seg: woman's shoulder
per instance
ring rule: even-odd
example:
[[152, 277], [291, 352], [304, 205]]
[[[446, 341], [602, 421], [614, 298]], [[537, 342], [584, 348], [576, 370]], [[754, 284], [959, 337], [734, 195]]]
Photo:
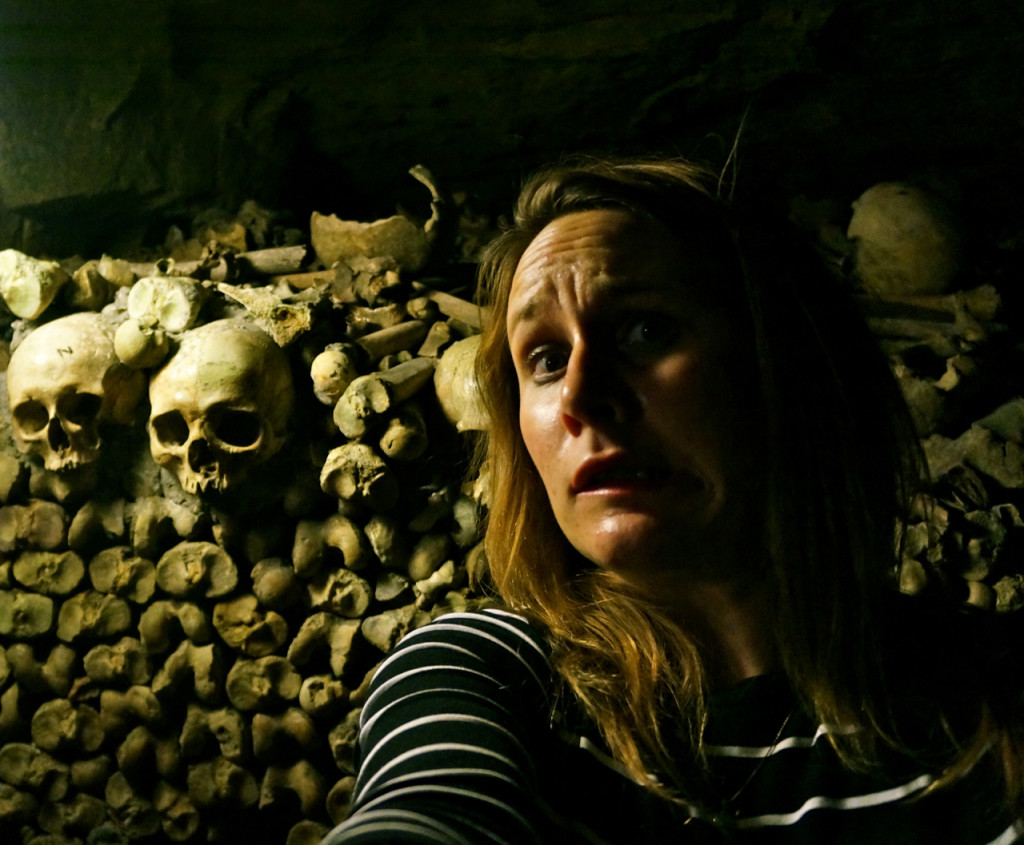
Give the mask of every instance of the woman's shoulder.
[[476, 654], [526, 654], [547, 661], [548, 645], [540, 628], [527, 617], [511, 611], [495, 607], [488, 607], [483, 609], [446, 613], [411, 631], [402, 638], [393, 654], [398, 654], [411, 650], [424, 650], [434, 646], [467, 649]]
[[447, 613], [406, 634], [377, 668], [370, 689], [371, 695], [398, 685], [409, 686], [427, 683], [436, 684], [441, 675], [449, 682], [463, 685], [484, 682], [503, 689], [532, 687], [547, 697], [552, 677], [546, 641], [541, 630], [525, 616], [498, 608]]

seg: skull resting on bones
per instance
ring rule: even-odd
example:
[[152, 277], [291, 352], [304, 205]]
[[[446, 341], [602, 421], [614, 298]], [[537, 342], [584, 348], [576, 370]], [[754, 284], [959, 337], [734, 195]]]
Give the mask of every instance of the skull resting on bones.
[[129, 424], [144, 391], [144, 377], [121, 363], [115, 354], [113, 341], [114, 329], [99, 313], [83, 312], [56, 319], [35, 329], [17, 347], [11, 357], [7, 373], [7, 384], [15, 443], [22, 452], [41, 457], [47, 471], [69, 470], [94, 461], [100, 456], [102, 424], [108, 423]]
[[225, 490], [236, 484], [252, 466], [258, 465], [276, 453], [284, 444], [293, 402], [293, 383], [286, 355], [265, 332], [252, 325], [235, 319], [221, 319], [183, 333], [178, 351], [150, 380], [151, 414], [149, 422], [150, 448], [155, 461], [175, 474], [184, 489], [190, 493]]

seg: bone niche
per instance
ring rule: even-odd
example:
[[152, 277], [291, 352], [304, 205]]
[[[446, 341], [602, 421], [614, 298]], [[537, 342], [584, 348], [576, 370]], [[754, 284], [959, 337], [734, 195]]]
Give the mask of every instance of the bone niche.
[[153, 460], [175, 474], [184, 490], [190, 493], [227, 490], [238, 483], [250, 469], [271, 457], [284, 444], [293, 404], [293, 384], [286, 355], [264, 331], [239, 319], [222, 319], [183, 333], [177, 352], [150, 380], [151, 413], [148, 427]]
[[105, 423], [127, 424], [131, 422], [144, 389], [144, 376], [123, 365], [116, 356], [113, 343], [114, 329], [99, 313], [83, 312], [56, 319], [37, 328], [26, 337], [12, 354], [7, 374], [7, 384], [15, 443], [22, 452], [40, 457], [47, 470], [55, 471], [72, 469], [93, 462], [99, 457], [102, 443], [101, 428]]

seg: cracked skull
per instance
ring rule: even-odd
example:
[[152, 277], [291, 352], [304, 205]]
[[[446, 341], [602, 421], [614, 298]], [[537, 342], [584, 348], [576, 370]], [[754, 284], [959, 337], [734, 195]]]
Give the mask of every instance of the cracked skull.
[[226, 490], [237, 483], [249, 469], [276, 453], [285, 441], [293, 399], [293, 385], [286, 355], [263, 330], [237, 320], [222, 319], [185, 332], [177, 352], [150, 380], [151, 414], [149, 424], [151, 454], [157, 463], [173, 472], [188, 493]]
[[83, 312], [56, 319], [35, 329], [20, 344], [12, 354], [7, 373], [7, 384], [15, 443], [22, 452], [40, 457], [46, 469], [55, 471], [72, 469], [95, 461], [100, 455], [102, 426], [106, 423], [129, 424], [143, 392], [144, 377], [121, 364], [114, 351], [113, 327], [97, 313]]

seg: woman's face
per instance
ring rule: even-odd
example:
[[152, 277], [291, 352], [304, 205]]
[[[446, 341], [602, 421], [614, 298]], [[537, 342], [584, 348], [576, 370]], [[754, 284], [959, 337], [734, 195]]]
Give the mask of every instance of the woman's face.
[[752, 360], [739, 354], [735, 318], [721, 305], [714, 306], [715, 286], [736, 283], [698, 241], [681, 240], [659, 224], [619, 210], [596, 210], [569, 214], [550, 223], [525, 250], [514, 275], [507, 316], [509, 342], [519, 384], [521, 433], [526, 447], [540, 475], [557, 522], [572, 545], [591, 562], [619, 572], [677, 570], [731, 578], [730, 566], [739, 561], [745, 538], [752, 538], [749, 508], [752, 483]]

